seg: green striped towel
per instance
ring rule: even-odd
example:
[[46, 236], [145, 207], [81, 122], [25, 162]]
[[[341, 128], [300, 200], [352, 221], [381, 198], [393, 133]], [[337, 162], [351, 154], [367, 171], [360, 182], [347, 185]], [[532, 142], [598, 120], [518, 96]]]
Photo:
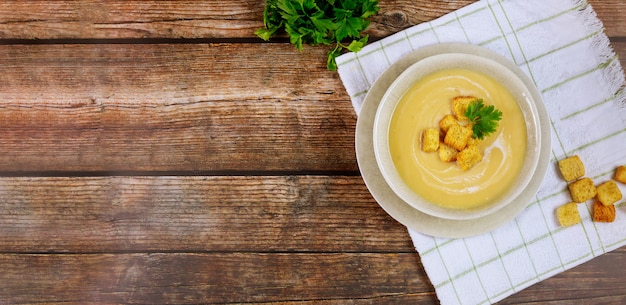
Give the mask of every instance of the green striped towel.
[[[550, 165], [543, 183], [534, 199], [518, 217], [492, 232], [468, 238], [452, 239], [431, 237], [408, 229], [428, 275], [442, 304], [487, 304], [496, 302], [531, 285], [626, 244], [626, 207], [617, 207], [617, 221], [610, 223], [591, 222], [590, 201], [579, 206], [583, 220], [581, 224], [565, 228], [559, 226], [555, 216], [556, 207], [570, 201], [566, 185], [557, 170], [556, 161], [575, 154], [580, 156], [587, 168], [586, 176], [598, 184], [611, 179], [618, 165], [626, 164], [626, 96], [624, 72], [594, 11], [586, 1], [566, 0], [501, 0], [484, 0], [472, 4], [435, 20], [412, 27], [368, 45], [361, 52], [344, 54], [337, 59], [339, 74], [358, 114], [368, 90], [385, 69], [404, 55], [423, 46], [447, 42], [461, 42], [479, 45], [504, 55], [520, 67], [535, 83], [542, 95], [551, 120], [552, 150]], [[619, 183], [622, 193], [626, 194], [626, 186]]]

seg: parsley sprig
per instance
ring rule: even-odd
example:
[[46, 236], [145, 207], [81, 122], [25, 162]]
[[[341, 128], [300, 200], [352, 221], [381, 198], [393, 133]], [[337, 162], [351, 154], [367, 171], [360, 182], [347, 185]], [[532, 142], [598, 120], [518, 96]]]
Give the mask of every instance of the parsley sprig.
[[360, 50], [368, 41], [368, 35], [361, 36], [361, 32], [367, 28], [370, 23], [367, 19], [377, 13], [379, 9], [377, 0], [266, 0], [266, 5], [264, 11], [264, 27], [257, 30], [254, 34], [267, 41], [281, 29], [289, 35], [290, 41], [299, 50], [303, 50], [303, 44], [318, 45], [335, 45], [328, 53], [327, 66], [328, 70], [337, 70], [335, 59], [345, 50], [355, 52]]
[[485, 105], [481, 98], [470, 103], [465, 114], [472, 124], [473, 136], [475, 138], [482, 139], [486, 136], [496, 131], [499, 122], [502, 118], [502, 112], [497, 109], [492, 105]]

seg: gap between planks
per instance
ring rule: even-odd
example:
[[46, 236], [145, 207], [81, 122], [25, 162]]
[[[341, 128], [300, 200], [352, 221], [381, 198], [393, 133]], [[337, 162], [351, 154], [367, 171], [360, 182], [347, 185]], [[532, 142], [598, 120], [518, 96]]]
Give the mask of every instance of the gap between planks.
[[191, 170], [171, 171], [148, 171], [132, 170], [130, 171], [0, 171], [0, 177], [12, 178], [15, 177], [106, 177], [156, 177], [164, 176], [179, 177], [198, 177], [202, 176], [211, 177], [220, 177], [225, 176], [242, 177], [249, 176], [253, 177], [268, 176], [329, 176], [335, 176], [356, 177], [361, 175], [360, 171], [342, 170], [333, 171], [325, 170], [282, 171], [280, 170], [273, 171], [237, 170], [203, 170], [195, 171]]

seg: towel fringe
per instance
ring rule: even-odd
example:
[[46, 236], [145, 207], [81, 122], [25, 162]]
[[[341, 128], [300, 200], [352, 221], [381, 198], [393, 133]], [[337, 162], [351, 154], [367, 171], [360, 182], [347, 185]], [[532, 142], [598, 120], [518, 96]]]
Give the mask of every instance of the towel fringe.
[[602, 71], [602, 75], [609, 86], [609, 88], [616, 98], [616, 102], [622, 107], [626, 107], [626, 91], [624, 90], [626, 86], [626, 79], [623, 68], [620, 63], [616, 54], [608, 38], [604, 33], [605, 29], [603, 24], [590, 4], [585, 0], [576, 0], [575, 4], [580, 6], [579, 13], [586, 27], [596, 34], [591, 39], [592, 46], [602, 63], [609, 63]]

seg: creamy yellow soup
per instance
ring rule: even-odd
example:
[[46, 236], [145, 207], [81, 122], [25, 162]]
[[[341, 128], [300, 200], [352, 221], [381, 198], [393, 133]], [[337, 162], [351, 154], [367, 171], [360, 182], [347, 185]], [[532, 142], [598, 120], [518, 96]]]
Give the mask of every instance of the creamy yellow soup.
[[[461, 69], [449, 69], [436, 72], [421, 79], [413, 85], [401, 99], [394, 112], [389, 129], [389, 141], [391, 157], [400, 176], [411, 189], [425, 199], [441, 206], [457, 209], [470, 209], [488, 205], [501, 196], [513, 185], [522, 168], [527, 144], [526, 127], [523, 114], [514, 98], [506, 88], [490, 77], [476, 71]], [[421, 151], [421, 132], [427, 128], [438, 128], [439, 121], [447, 114], [452, 113], [452, 98], [456, 96], [472, 96], [483, 99], [486, 105], [493, 105], [503, 113], [496, 132], [490, 135], [477, 146], [483, 153], [483, 160], [467, 171], [463, 171], [456, 163], [442, 162], [438, 154]]]

